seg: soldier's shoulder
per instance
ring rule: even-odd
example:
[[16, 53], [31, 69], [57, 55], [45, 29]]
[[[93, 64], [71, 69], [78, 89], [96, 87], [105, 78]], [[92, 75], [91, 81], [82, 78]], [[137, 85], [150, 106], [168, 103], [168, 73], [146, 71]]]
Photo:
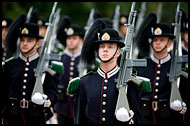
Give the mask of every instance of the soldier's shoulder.
[[15, 58], [13, 57], [11, 57], [3, 61], [2, 62], [2, 72], [4, 72], [5, 66], [8, 64], [13, 62], [14, 60], [15, 62]]
[[84, 79], [94, 74], [94, 72], [93, 71], [89, 71], [89, 72], [80, 78], [80, 79]]

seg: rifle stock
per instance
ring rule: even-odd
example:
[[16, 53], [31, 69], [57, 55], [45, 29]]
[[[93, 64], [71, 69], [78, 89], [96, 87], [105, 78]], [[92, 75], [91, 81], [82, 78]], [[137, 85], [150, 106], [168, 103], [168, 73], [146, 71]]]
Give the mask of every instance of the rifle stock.
[[38, 61], [37, 66], [35, 70], [35, 74], [36, 80], [32, 94], [32, 96], [37, 92], [43, 94], [43, 85], [46, 74], [45, 72], [49, 72], [51, 75], [55, 75], [55, 71], [49, 68], [49, 61], [52, 60], [59, 60], [62, 58], [57, 54], [50, 54], [51, 40], [53, 30], [55, 23], [55, 11], [57, 4], [57, 2], [55, 2], [50, 15], [49, 19], [48, 26], [44, 40], [44, 41], [41, 48], [43, 48], [40, 51], [40, 57]]
[[146, 66], [146, 60], [144, 59], [131, 59], [132, 42], [133, 38], [134, 30], [135, 18], [137, 14], [137, 11], [133, 10], [135, 9], [135, 2], [133, 2], [131, 7], [131, 11], [129, 17], [129, 24], [127, 24], [128, 28], [126, 35], [125, 41], [125, 45], [122, 56], [121, 55], [120, 68], [119, 74], [117, 80], [116, 79], [117, 84], [116, 86], [119, 91], [119, 93], [116, 106], [115, 113], [116, 114], [119, 109], [123, 107], [129, 112], [130, 111], [130, 107], [128, 103], [127, 95], [126, 91], [127, 92], [128, 85], [127, 84], [128, 81], [132, 81], [138, 84], [139, 84], [140, 80], [135, 78], [135, 77], [131, 75], [132, 73], [133, 66], [142, 67]]

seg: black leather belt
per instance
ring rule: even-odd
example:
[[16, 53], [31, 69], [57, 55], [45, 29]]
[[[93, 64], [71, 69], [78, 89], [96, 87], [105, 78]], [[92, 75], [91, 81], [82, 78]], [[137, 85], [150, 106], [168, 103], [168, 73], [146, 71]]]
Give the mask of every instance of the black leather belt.
[[170, 114], [169, 100], [165, 99], [161, 99], [157, 101], [153, 101], [149, 99], [145, 98], [141, 98], [141, 103], [143, 112], [145, 116], [151, 116], [152, 114], [152, 110], [155, 112], [159, 111], [157, 112], [160, 113], [161, 116], [169, 116]]
[[34, 103], [30, 100], [24, 100], [26, 99], [19, 100], [16, 98], [10, 98], [9, 101], [10, 105], [13, 106], [19, 107], [25, 109], [29, 108], [42, 107], [43, 109], [43, 105], [38, 105]]

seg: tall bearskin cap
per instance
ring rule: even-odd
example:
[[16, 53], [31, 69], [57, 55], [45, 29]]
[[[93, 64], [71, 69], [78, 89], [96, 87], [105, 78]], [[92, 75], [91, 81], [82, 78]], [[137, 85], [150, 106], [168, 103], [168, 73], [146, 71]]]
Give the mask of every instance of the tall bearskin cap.
[[17, 48], [17, 41], [19, 37], [20, 29], [25, 23], [26, 19], [26, 15], [22, 14], [20, 14], [12, 23], [9, 28], [6, 38], [7, 55], [8, 57], [12, 57], [16, 52]]
[[104, 20], [101, 18], [97, 18], [99, 19], [96, 19], [91, 28], [90, 28], [88, 33], [84, 41], [81, 53], [81, 57], [80, 58], [81, 62], [82, 62], [86, 65], [93, 65], [93, 64], [95, 61], [96, 51], [95, 51], [96, 49], [94, 45], [94, 41], [98, 40], [98, 32], [99, 34], [101, 30], [105, 28], [106, 25], [105, 24]]
[[144, 58], [145, 56], [149, 56], [150, 49], [149, 51], [149, 49], [150, 45], [148, 40], [149, 38], [150, 33], [151, 35], [151, 27], [152, 27], [156, 24], [157, 18], [156, 14], [151, 12], [147, 14], [144, 19], [139, 28], [135, 37], [134, 38], [134, 42], [139, 50], [139, 54], [138, 58]]

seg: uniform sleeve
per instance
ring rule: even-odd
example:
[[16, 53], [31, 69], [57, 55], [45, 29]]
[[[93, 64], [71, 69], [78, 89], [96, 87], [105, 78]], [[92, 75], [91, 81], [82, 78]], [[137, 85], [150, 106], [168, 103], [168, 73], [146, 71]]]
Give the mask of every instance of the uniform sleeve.
[[138, 124], [142, 121], [143, 117], [142, 112], [140, 108], [140, 92], [135, 88], [133, 83], [129, 83], [128, 86], [128, 91], [127, 95], [130, 108], [134, 113], [134, 115], [133, 119], [135, 124]]
[[53, 76], [52, 76], [48, 73], [46, 73], [46, 77], [44, 83], [44, 93], [49, 97], [52, 104], [53, 106], [57, 101], [58, 93], [56, 81], [57, 75]]
[[87, 121], [88, 122], [86, 118], [85, 112], [87, 101], [85, 91], [84, 82], [83, 84], [81, 80], [80, 79], [79, 89], [75, 97], [73, 106], [74, 118], [74, 124], [87, 125]]

